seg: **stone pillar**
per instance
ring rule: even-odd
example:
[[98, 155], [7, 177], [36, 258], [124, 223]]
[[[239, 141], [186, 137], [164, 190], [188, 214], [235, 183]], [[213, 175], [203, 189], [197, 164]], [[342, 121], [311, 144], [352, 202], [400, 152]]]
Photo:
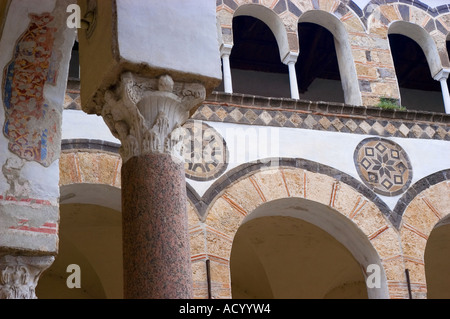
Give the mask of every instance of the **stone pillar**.
[[224, 89], [225, 93], [233, 93], [232, 82], [230, 63], [230, 60], [229, 60], [232, 48], [232, 46], [228, 44], [222, 44], [220, 51], [222, 60], [223, 69], [223, 73]]
[[59, 233], [59, 161], [61, 146], [61, 123], [71, 50], [76, 36], [76, 30], [67, 27], [67, 6], [77, 1], [72, 0], [44, 0], [37, 2], [27, 2], [12, 0], [3, 8], [7, 15], [2, 24], [3, 31], [1, 35], [0, 50], [2, 56], [0, 63], [0, 81], [2, 100], [0, 104], [0, 205], [0, 298], [36, 298], [35, 289], [39, 277], [44, 270], [49, 267], [58, 253]]
[[299, 99], [299, 93], [297, 79], [295, 67], [295, 64], [297, 60], [298, 56], [298, 54], [290, 52], [285, 58], [284, 57], [283, 63], [287, 65], [289, 70], [289, 76], [290, 84], [291, 98], [294, 99]]
[[55, 258], [54, 256], [20, 256], [4, 255], [0, 257], [0, 299], [37, 299], [35, 291], [39, 278], [44, 271], [51, 266]]
[[450, 71], [450, 69], [443, 69], [433, 78], [436, 80], [440, 82], [444, 102], [445, 112], [446, 114], [450, 114], [450, 96], [447, 81]]
[[127, 72], [122, 75], [120, 83], [115, 91], [107, 91], [101, 114], [114, 135], [123, 142], [119, 152], [123, 158], [122, 177], [122, 199], [124, 270], [124, 298], [179, 299], [193, 298], [193, 292], [186, 201], [186, 190], [184, 164], [182, 160], [183, 130], [180, 125], [186, 121], [192, 107], [197, 105], [205, 99], [205, 87], [197, 83], [177, 83], [167, 74], [155, 79], [146, 78]]

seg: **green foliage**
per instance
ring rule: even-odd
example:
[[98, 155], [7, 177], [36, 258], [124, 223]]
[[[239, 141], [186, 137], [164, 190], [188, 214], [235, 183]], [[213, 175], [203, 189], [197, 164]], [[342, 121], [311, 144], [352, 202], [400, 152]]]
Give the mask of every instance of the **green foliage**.
[[380, 101], [376, 106], [381, 108], [384, 109], [389, 109], [402, 110], [406, 110], [406, 108], [402, 106], [399, 105], [396, 99], [390, 98], [382, 97], [381, 96]]

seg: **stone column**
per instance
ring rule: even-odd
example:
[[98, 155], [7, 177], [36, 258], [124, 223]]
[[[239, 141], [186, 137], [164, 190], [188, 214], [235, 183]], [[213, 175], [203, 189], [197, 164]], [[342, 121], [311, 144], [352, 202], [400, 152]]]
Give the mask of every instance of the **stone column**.
[[222, 44], [220, 50], [222, 61], [223, 69], [223, 73], [224, 89], [225, 93], [233, 93], [232, 82], [230, 63], [230, 56], [231, 54], [232, 46], [228, 44]]
[[181, 126], [212, 90], [219, 85], [222, 78], [220, 70], [220, 55], [217, 37], [216, 3], [210, 0], [133, 1], [132, 6], [128, 0], [102, 1], [78, 1], [83, 12], [91, 13], [93, 18], [86, 32], [79, 30], [81, 78], [81, 101], [83, 110], [87, 113], [101, 115], [115, 137], [121, 140], [120, 154], [123, 160], [122, 175], [122, 196], [124, 271], [124, 298], [191, 298], [193, 294], [188, 227], [187, 221], [184, 166], [181, 157], [181, 148], [183, 144], [183, 130]]
[[433, 78], [436, 80], [440, 82], [444, 102], [445, 112], [446, 114], [450, 114], [450, 96], [447, 81], [450, 71], [450, 69], [443, 69]]
[[193, 298], [193, 294], [187, 214], [186, 207], [186, 191], [184, 165], [181, 157], [184, 130], [180, 127], [188, 118], [191, 108], [200, 104], [205, 98], [205, 89], [203, 85], [195, 83], [176, 83], [168, 74], [152, 79], [141, 77], [131, 73], [124, 73], [116, 91], [106, 91], [101, 114], [114, 136], [121, 140], [122, 144], [120, 151], [123, 161], [122, 174], [123, 255], [124, 259], [124, 298], [179, 299]]
[[299, 93], [297, 79], [295, 67], [295, 64], [297, 60], [298, 56], [298, 54], [290, 52], [285, 58], [284, 57], [283, 63], [287, 65], [289, 70], [289, 76], [290, 84], [291, 98], [294, 99], [299, 99]]
[[54, 256], [20, 256], [4, 255], [0, 257], [0, 299], [37, 299], [35, 291], [39, 278], [44, 271], [51, 266], [55, 258]]

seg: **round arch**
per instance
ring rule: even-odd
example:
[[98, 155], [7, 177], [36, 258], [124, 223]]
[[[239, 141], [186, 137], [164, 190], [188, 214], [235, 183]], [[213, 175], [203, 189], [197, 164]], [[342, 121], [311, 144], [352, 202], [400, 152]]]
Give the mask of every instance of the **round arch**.
[[[438, 59], [441, 67], [447, 67], [450, 65], [449, 57], [445, 49], [445, 41], [448, 36], [448, 32], [436, 15], [431, 14], [436, 8], [429, 7], [421, 5], [415, 4], [411, 6], [403, 3], [377, 4], [373, 3], [366, 6], [364, 10], [367, 17], [369, 33], [378, 34], [384, 36], [385, 29], [390, 32], [390, 27], [396, 23], [403, 23], [413, 25], [412, 29], [405, 31], [409, 34], [399, 33], [412, 39], [419, 44], [425, 53], [425, 49], [421, 46], [427, 43], [431, 38], [439, 53]], [[418, 38], [429, 37], [426, 41], [414, 38], [414, 34]], [[437, 72], [434, 73], [429, 60], [430, 69], [433, 77]], [[441, 11], [437, 10], [438, 15], [445, 16], [445, 14], [441, 15]]]
[[410, 38], [416, 42], [421, 48], [425, 55], [430, 69], [430, 73], [431, 77], [436, 76], [443, 68], [437, 46], [435, 42], [429, 33], [419, 25], [410, 22], [402, 21], [394, 21], [389, 25], [388, 34], [400, 34]]
[[[37, 292], [40, 298], [45, 299], [49, 298], [54, 299], [115, 299], [123, 297], [123, 289], [122, 274], [123, 270], [122, 253], [122, 230], [121, 203], [121, 192], [119, 188], [103, 184], [76, 183], [61, 186], [59, 236], [59, 251], [54, 263], [42, 277]], [[80, 285], [77, 289], [71, 289], [67, 285], [66, 281], [72, 273], [67, 271], [70, 265], [75, 265], [79, 267]]]
[[[355, 64], [353, 59], [353, 55], [347, 31], [342, 21], [332, 14], [328, 12], [320, 10], [311, 10], [302, 14], [297, 23], [307, 22], [317, 24], [325, 28], [334, 35], [336, 51], [344, 96], [346, 104], [355, 105], [362, 105], [362, 100]], [[301, 42], [299, 45], [301, 51]]]
[[[67, 149], [62, 151], [59, 163], [60, 167], [60, 198], [59, 249], [58, 254], [53, 265], [45, 272], [38, 285], [37, 292], [39, 298], [86, 299], [122, 298], [122, 244], [120, 170], [121, 159], [118, 154], [94, 149]], [[71, 273], [67, 272], [67, 267], [74, 264], [79, 265], [81, 274], [81, 289], [69, 289], [66, 284], [66, 280]]]
[[64, 185], [60, 187], [60, 204], [81, 204], [96, 205], [106, 207], [116, 211], [121, 212], [121, 189], [113, 186], [101, 184], [79, 183], [75, 184]]
[[434, 229], [447, 223], [450, 212], [450, 181], [444, 180], [418, 193], [410, 202], [403, 215], [400, 231], [404, 263], [404, 267], [409, 270], [413, 297], [418, 298], [426, 298], [427, 294], [427, 283], [425, 270], [426, 266], [425, 253], [428, 240], [433, 230]]
[[[334, 247], [327, 252], [332, 255], [332, 251], [340, 251], [334, 257], [333, 261], [327, 259], [320, 261], [326, 265], [315, 264], [316, 268], [324, 267], [329, 276], [322, 274], [328, 282], [316, 282], [313, 290], [319, 289], [326, 289], [321, 293], [314, 291], [320, 294], [326, 293], [340, 286], [344, 286], [359, 281], [363, 283], [369, 298], [388, 298], [388, 293], [386, 277], [383, 267], [380, 267], [381, 273], [380, 287], [367, 289], [365, 283], [367, 276], [366, 269], [371, 265], [381, 265], [381, 259], [367, 237], [357, 226], [340, 213], [326, 205], [296, 197], [290, 197], [264, 203], [244, 218], [238, 231], [248, 223], [270, 217], [290, 217], [289, 224], [296, 225], [295, 220], [300, 220], [317, 227], [327, 233], [313, 236], [313, 241], [319, 241], [328, 234], [342, 245], [323, 245], [322, 248]], [[354, 260], [352, 263], [340, 250], [345, 250], [349, 251]], [[314, 232], [311, 228], [296, 224], [308, 232]], [[289, 272], [290, 265], [284, 265], [284, 271]], [[234, 240], [232, 254], [236, 245]], [[353, 271], [345, 273], [346, 268]], [[296, 278], [291, 278], [293, 283]], [[287, 234], [280, 234], [281, 237]], [[324, 263], [334, 263], [328, 265]], [[350, 278], [350, 282], [346, 282]]]
[[[112, 226], [117, 228], [113, 239], [115, 244], [103, 242], [110, 256], [116, 256], [115, 279], [110, 281], [121, 286], [121, 261], [117, 265], [117, 258], [122, 256], [121, 250], [121, 232], [117, 231], [120, 223], [121, 227], [121, 158], [117, 153], [97, 150], [93, 146], [90, 150], [78, 149], [71, 149], [62, 151], [60, 161], [60, 202], [62, 221], [79, 215], [78, 221], [85, 224], [96, 219], [94, 215], [103, 216], [103, 223], [97, 223], [97, 231], [95, 235], [98, 240], [101, 232], [105, 234], [110, 233], [107, 228]], [[98, 271], [91, 264], [84, 251], [79, 249], [72, 243], [74, 239], [66, 236], [63, 228], [60, 233], [60, 242], [65, 245], [59, 250], [58, 261], [47, 274], [47, 278], [38, 287], [43, 297], [55, 298], [55, 294], [51, 291], [57, 287], [61, 293], [60, 298], [91, 298], [93, 291], [95, 298], [121, 298], [121, 288], [105, 285], [104, 276], [112, 275], [111, 268]], [[187, 204], [188, 224], [190, 233], [192, 260], [192, 269], [194, 281], [194, 293], [196, 298], [206, 298], [204, 286], [206, 281], [204, 274], [205, 255], [202, 249], [204, 245], [201, 241], [203, 232], [201, 218], [191, 198], [187, 198]], [[85, 278], [90, 284], [89, 294], [85, 292], [77, 294], [67, 294], [67, 288], [61, 280], [53, 280], [57, 278], [65, 278], [69, 275], [66, 271], [67, 263], [71, 256], [76, 257], [89, 276]], [[188, 195], [192, 193], [192, 188], [187, 182], [187, 191]], [[69, 250], [68, 254], [64, 254], [64, 250]], [[96, 264], [101, 264], [97, 259]]]
[[427, 283], [427, 298], [432, 299], [450, 299], [450, 276], [447, 275], [447, 271], [450, 266], [450, 215], [447, 215], [436, 224], [431, 232], [426, 245], [424, 257], [425, 267], [425, 272]]
[[[239, 16], [251, 16], [260, 20], [266, 24], [270, 29], [275, 37], [277, 42], [280, 55], [280, 60], [283, 61], [286, 56], [291, 52], [288, 37], [288, 33], [284, 24], [282, 20], [274, 11], [269, 8], [262, 5], [256, 4], [245, 4], [240, 6], [235, 10], [232, 18]], [[230, 21], [230, 25], [232, 25], [232, 21]]]
[[[304, 217], [314, 224], [325, 227], [324, 230], [332, 234], [342, 233], [338, 236], [341, 243], [351, 246], [352, 253], [362, 268], [372, 263], [378, 263], [386, 275], [381, 290], [367, 292], [371, 298], [404, 297], [405, 291], [399, 292], [397, 288], [404, 284], [404, 273], [397, 271], [398, 267], [402, 268], [400, 243], [397, 231], [386, 219], [376, 205], [350, 186], [331, 177], [323, 174], [311, 172], [303, 169], [290, 167], [277, 167], [257, 171], [247, 174], [224, 189], [211, 203], [204, 221], [208, 230], [207, 253], [211, 258], [220, 259], [222, 276], [214, 284], [224, 287], [230, 287], [229, 264], [233, 240], [240, 226], [253, 216], [264, 215], [263, 206], [268, 203], [276, 203], [283, 206], [284, 214]], [[292, 206], [293, 202], [323, 208], [323, 214], [316, 215], [323, 217], [316, 220], [309, 213], [305, 215], [297, 210], [288, 209]], [[364, 244], [358, 247], [357, 241]]]
[[120, 189], [121, 185], [121, 167], [122, 161], [120, 156], [116, 153], [105, 151], [95, 149], [96, 145], [89, 145], [90, 149], [77, 149], [79, 148], [64, 150], [62, 151], [59, 162], [60, 172], [60, 178], [59, 185], [62, 186], [74, 184], [93, 184], [106, 185]]

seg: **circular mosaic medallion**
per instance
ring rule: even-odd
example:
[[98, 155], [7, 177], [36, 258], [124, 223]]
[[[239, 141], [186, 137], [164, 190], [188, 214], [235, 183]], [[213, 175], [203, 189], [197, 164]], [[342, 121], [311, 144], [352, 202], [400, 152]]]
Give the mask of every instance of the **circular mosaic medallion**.
[[395, 196], [401, 194], [409, 187], [412, 177], [412, 171], [409, 159], [405, 151], [397, 144], [389, 140], [378, 138], [368, 138], [359, 143], [355, 151], [354, 156], [355, 165], [359, 175], [363, 182], [376, 193], [387, 196]]
[[226, 144], [222, 136], [213, 128], [201, 121], [194, 121], [187, 121], [183, 127], [185, 129], [184, 144], [184, 154], [186, 176], [191, 179], [199, 181], [205, 181], [214, 179], [221, 175], [226, 169], [228, 161], [228, 152]]

